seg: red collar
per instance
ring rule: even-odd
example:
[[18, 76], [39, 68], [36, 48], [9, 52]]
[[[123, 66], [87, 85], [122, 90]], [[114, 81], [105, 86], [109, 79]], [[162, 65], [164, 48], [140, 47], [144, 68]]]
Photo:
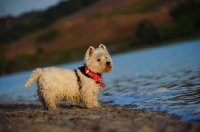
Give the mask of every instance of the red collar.
[[100, 84], [101, 87], [105, 87], [105, 85], [103, 81], [102, 75], [97, 73], [95, 73], [89, 70], [87, 66], [85, 66], [85, 73], [91, 77], [96, 83]]

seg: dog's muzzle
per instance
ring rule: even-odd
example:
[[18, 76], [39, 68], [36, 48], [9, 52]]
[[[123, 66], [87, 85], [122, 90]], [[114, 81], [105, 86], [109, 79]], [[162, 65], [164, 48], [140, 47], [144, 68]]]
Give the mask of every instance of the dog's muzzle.
[[112, 67], [113, 67], [111, 62], [109, 61], [106, 62], [105, 71], [108, 72], [112, 71]]

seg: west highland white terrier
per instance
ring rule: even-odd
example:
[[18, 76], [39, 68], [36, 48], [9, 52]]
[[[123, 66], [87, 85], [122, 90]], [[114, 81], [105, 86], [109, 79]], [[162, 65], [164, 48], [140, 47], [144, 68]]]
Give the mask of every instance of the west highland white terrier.
[[70, 104], [74, 104], [83, 106], [87, 108], [94, 108], [99, 107], [98, 95], [101, 90], [105, 85], [102, 78], [102, 74], [111, 72], [113, 68], [113, 63], [111, 58], [107, 50], [105, 45], [101, 44], [100, 43], [99, 48], [95, 49], [94, 47], [90, 46], [87, 51], [85, 55], [84, 62], [85, 60], [84, 66], [79, 67], [79, 68], [74, 70], [64, 69], [52, 67], [42, 68], [44, 69], [38, 68], [33, 71], [30, 77], [23, 87], [28, 88], [35, 81], [37, 81], [37, 88], [38, 86], [37, 92], [40, 101], [43, 105], [45, 109], [57, 109], [56, 102], [63, 100], [66, 100]]

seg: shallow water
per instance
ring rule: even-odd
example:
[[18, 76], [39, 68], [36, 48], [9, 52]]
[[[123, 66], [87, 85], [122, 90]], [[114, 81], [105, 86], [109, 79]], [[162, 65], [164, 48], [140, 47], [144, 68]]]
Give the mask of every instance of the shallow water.
[[[155, 110], [164, 111], [170, 114], [174, 114], [180, 116], [182, 120], [191, 120], [200, 121], [200, 39], [191, 41], [176, 43], [166, 46], [164, 46], [126, 53], [112, 56], [114, 64], [114, 70], [109, 74], [104, 74], [104, 78], [106, 86], [100, 96], [100, 100], [112, 102], [112, 104], [125, 105], [129, 106], [131, 108], [138, 109]], [[34, 100], [38, 99], [34, 95], [36, 92], [36, 85], [32, 85], [30, 89], [23, 89], [23, 85], [30, 75], [31, 71], [27, 71], [10, 75], [4, 76], [0, 78], [0, 100]], [[73, 69], [78, 67], [84, 62], [78, 62], [69, 64], [57, 66], [57, 67]]]

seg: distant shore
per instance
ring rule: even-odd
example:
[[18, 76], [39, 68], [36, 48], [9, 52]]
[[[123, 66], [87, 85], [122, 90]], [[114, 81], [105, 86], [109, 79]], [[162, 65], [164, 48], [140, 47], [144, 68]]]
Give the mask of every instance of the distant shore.
[[97, 109], [89, 109], [81, 108], [77, 106], [70, 106], [63, 103], [59, 103], [60, 110], [54, 111], [43, 110], [41, 104], [37, 101], [7, 101], [3, 102], [0, 102], [0, 131], [7, 131], [12, 132], [16, 131], [21, 132], [21, 131], [32, 132], [40, 131], [41, 132], [56, 132], [54, 131], [65, 132], [100, 132], [128, 132], [132, 131], [137, 132], [155, 132], [153, 131], [162, 132], [171, 132], [175, 131], [186, 132], [200, 132], [200, 122], [181, 121], [178, 116], [170, 115], [160, 112], [153, 112], [142, 110], [138, 110], [128, 109], [127, 107], [115, 106], [110, 105], [106, 103], [101, 103], [101, 107]]
[[200, 28], [199, 24], [200, 18], [200, 4], [200, 0], [184, 1], [179, 0], [171, 1], [149, 1], [129, 0], [117, 1], [111, 0], [107, 1], [103, 0], [91, 0], [85, 3], [84, 1], [78, 0], [76, 1], [62, 1], [57, 6], [51, 7], [47, 10], [42, 12], [33, 12], [24, 16], [15, 19], [9, 17], [5, 19], [12, 23], [4, 25], [5, 21], [3, 18], [0, 22], [0, 30], [0, 58], [0, 76], [16, 72], [33, 69], [37, 67], [42, 67], [63, 64], [83, 59], [86, 50], [91, 45], [95, 47], [101, 43], [105, 44], [111, 54], [120, 53], [127, 51], [163, 45], [170, 42], [195, 38], [199, 38], [200, 34]]

